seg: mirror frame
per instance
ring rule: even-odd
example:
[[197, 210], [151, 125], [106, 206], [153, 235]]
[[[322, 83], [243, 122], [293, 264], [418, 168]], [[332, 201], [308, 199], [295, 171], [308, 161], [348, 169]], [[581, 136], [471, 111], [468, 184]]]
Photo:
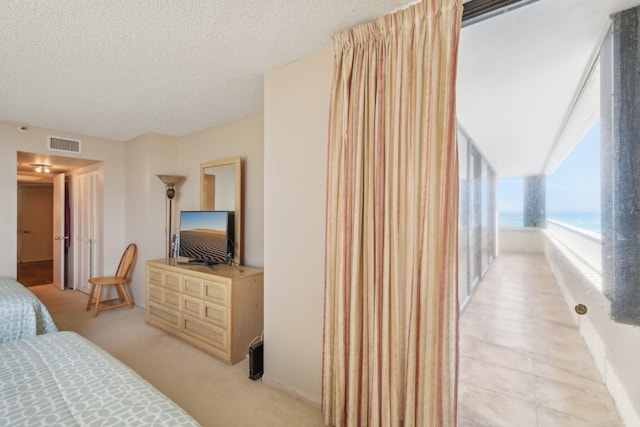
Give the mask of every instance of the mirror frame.
[[212, 167], [231, 165], [235, 165], [235, 198], [234, 231], [234, 245], [235, 249], [234, 262], [239, 265], [243, 265], [243, 220], [242, 197], [242, 164], [241, 157], [235, 157], [226, 159], [202, 163], [200, 165], [200, 210], [204, 210], [205, 198], [204, 189], [205, 173], [205, 169]]

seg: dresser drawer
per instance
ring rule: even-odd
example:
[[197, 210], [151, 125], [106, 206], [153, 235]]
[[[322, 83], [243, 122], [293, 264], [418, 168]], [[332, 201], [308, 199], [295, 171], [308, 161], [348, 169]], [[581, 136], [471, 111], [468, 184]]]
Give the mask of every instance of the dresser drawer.
[[196, 318], [201, 319], [203, 318], [203, 310], [204, 304], [202, 300], [185, 295], [183, 297], [182, 312]]
[[195, 277], [184, 276], [183, 289], [183, 294], [191, 296], [197, 298], [202, 298], [203, 294], [203, 280]]
[[165, 273], [164, 287], [175, 292], [182, 292], [182, 286], [183, 276], [181, 275], [169, 272]]
[[182, 331], [191, 336], [207, 343], [224, 352], [227, 352], [227, 331], [193, 318], [186, 315], [182, 319]]
[[160, 304], [164, 303], [164, 297], [163, 299], [164, 289], [158, 286], [150, 284], [148, 288], [148, 295], [149, 301], [154, 302]]
[[167, 307], [175, 310], [179, 312], [182, 304], [182, 295], [176, 292], [169, 290], [165, 290], [165, 295], [164, 302]]
[[163, 322], [175, 329], [178, 329], [180, 326], [180, 314], [175, 311], [158, 304], [155, 304], [150, 302], [149, 305], [147, 314], [152, 318]]
[[160, 270], [152, 268], [149, 268], [149, 272], [148, 281], [150, 285], [154, 285], [160, 287], [164, 286], [163, 285], [163, 272]]
[[228, 284], [220, 282], [209, 281], [205, 280], [204, 283], [204, 290], [203, 299], [207, 301], [213, 302], [219, 305], [226, 307], [228, 306], [229, 294], [229, 288]]
[[226, 330], [228, 329], [227, 318], [228, 310], [226, 307], [215, 304], [204, 302], [203, 320], [208, 323], [210, 323], [219, 327]]

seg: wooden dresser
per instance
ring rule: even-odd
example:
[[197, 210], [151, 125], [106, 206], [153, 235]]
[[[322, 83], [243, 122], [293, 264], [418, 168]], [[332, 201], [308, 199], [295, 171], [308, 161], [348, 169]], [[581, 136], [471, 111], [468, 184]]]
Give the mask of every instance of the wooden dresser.
[[262, 333], [263, 327], [263, 273], [261, 269], [243, 266], [239, 268], [225, 265], [204, 266], [178, 264], [178, 258], [152, 260], [147, 262], [146, 280], [146, 316], [147, 322], [175, 335], [227, 363], [233, 364], [245, 359], [251, 341]]

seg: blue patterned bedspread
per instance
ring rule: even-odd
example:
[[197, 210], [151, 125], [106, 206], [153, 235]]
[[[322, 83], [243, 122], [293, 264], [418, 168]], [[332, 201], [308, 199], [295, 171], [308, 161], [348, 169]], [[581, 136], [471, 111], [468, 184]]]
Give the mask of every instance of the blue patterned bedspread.
[[200, 425], [178, 406], [125, 365], [75, 332], [58, 332], [6, 343], [0, 345], [0, 426], [44, 425], [51, 426], [198, 426]]
[[13, 279], [4, 277], [0, 277], [0, 343], [57, 331], [56, 326], [47, 309], [35, 295], [21, 284]]

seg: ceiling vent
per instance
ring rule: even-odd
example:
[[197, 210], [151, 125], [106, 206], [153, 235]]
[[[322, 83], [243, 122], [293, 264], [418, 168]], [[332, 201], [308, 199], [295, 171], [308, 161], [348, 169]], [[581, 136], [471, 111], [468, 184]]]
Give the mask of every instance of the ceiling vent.
[[58, 137], [52, 136], [48, 136], [48, 149], [54, 151], [60, 151], [70, 153], [81, 153], [81, 141]]

